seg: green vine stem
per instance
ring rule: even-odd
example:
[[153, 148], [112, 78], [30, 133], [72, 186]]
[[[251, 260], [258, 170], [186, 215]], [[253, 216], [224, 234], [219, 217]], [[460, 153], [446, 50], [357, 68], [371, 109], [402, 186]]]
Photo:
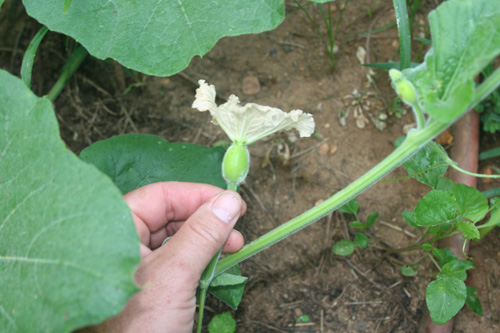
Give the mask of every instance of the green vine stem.
[[200, 280], [199, 286], [200, 290], [199, 306], [198, 317], [197, 329], [197, 333], [201, 333], [203, 318], [205, 303], [206, 296], [210, 285], [216, 274], [214, 274], [217, 263], [222, 252], [222, 247], [215, 256], [211, 260], [209, 264], [205, 269]]
[[436, 121], [419, 131], [410, 131], [407, 138], [401, 145], [382, 161], [358, 179], [319, 205], [314, 207], [302, 214], [264, 235], [243, 247], [240, 251], [230, 255], [219, 261], [216, 268], [215, 273], [217, 275], [234, 265], [244, 260], [294, 233], [309, 225], [323, 217], [349, 201], [374, 184], [388, 173], [400, 165], [423, 147], [428, 142], [449, 126], [449, 124]]
[[438, 149], [433, 145], [432, 146], [433, 150], [436, 152], [446, 161], [449, 166], [460, 172], [474, 177], [483, 178], [500, 178], [500, 175], [492, 175], [480, 174], [472, 172], [470, 172], [459, 167], [458, 168], [457, 162], [454, 161], [450, 158], [449, 158], [447, 154], [442, 151]]
[[54, 102], [56, 98], [57, 98], [67, 82], [78, 68], [88, 54], [87, 50], [82, 46], [78, 46], [78, 48], [72, 53], [70, 57], [66, 62], [64, 66], [61, 74], [59, 78], [51, 90], [46, 96], [50, 101]]
[[[218, 262], [222, 252], [222, 247], [214, 257], [213, 257], [208, 265], [205, 269], [201, 277], [199, 284], [200, 291], [199, 306], [198, 316], [197, 333], [200, 333], [202, 328], [203, 316], [205, 304], [206, 296], [210, 285], [217, 274], [215, 272], [216, 266]], [[237, 183], [231, 182], [227, 182], [227, 189], [230, 190], [237, 191], [238, 187]]]

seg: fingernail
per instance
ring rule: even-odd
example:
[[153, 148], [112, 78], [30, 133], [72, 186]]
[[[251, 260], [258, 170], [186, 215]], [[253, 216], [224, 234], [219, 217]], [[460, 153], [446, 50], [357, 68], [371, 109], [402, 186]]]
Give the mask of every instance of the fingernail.
[[238, 218], [241, 210], [241, 203], [240, 199], [230, 192], [222, 192], [213, 204], [212, 208], [212, 212], [219, 218], [226, 223], [228, 223]]

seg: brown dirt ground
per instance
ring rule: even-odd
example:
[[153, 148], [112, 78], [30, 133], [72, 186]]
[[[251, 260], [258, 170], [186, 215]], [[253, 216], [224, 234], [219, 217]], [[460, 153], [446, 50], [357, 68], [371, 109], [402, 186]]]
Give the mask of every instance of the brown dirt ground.
[[[222, 100], [234, 92], [244, 102], [254, 102], [289, 110], [298, 108], [313, 114], [321, 137], [296, 140], [289, 133], [282, 133], [251, 147], [252, 163], [250, 174], [241, 192], [250, 208], [237, 226], [248, 242], [296, 216], [350, 183], [392, 151], [394, 140], [403, 134], [403, 127], [413, 122], [409, 113], [399, 118], [388, 116], [384, 131], [377, 130], [372, 120], [388, 112], [394, 96], [385, 72], [374, 70], [374, 84], [368, 85], [367, 70], [361, 67], [355, 52], [361, 46], [368, 50], [368, 62], [383, 62], [397, 59], [397, 31], [395, 27], [376, 34], [364, 35], [360, 33], [394, 22], [391, 1], [361, 0], [349, 4], [340, 27], [335, 69], [331, 69], [319, 38], [303, 13], [296, 10], [294, 2], [287, 2], [287, 18], [275, 31], [223, 39], [203, 58], [194, 58], [187, 70], [168, 78], [147, 77], [125, 70], [117, 64], [87, 59], [56, 101], [55, 106], [63, 139], [76, 154], [92, 143], [118, 134], [136, 132], [160, 135], [170, 141], [209, 145], [226, 138], [220, 129], [210, 123], [209, 115], [191, 109], [197, 79], [202, 78], [215, 85]], [[381, 182], [361, 194], [359, 215], [363, 220], [373, 211], [380, 212], [379, 223], [370, 230], [371, 246], [346, 258], [333, 255], [330, 247], [341, 239], [354, 237], [355, 231], [346, 225], [354, 217], [344, 214], [334, 213], [243, 263], [243, 274], [249, 278], [241, 306], [233, 314], [238, 323], [238, 332], [304, 331], [311, 332], [417, 332], [425, 300], [425, 288], [435, 270], [422, 253], [388, 255], [383, 248], [408, 246], [416, 242], [416, 231], [408, 229], [400, 213], [412, 209], [428, 188], [411, 179], [394, 182]], [[472, 244], [470, 253], [477, 267], [468, 279], [478, 289], [485, 313], [481, 318], [465, 308], [457, 317], [455, 332], [495, 332], [500, 324], [500, 245], [496, 230], [479, 244]], [[19, 74], [23, 51], [40, 26], [18, 9], [8, 14], [3, 10], [0, 17], [0, 67]], [[47, 93], [57, 78], [63, 63], [70, 53], [62, 36], [50, 32], [43, 43], [34, 67], [33, 89], [39, 96]], [[417, 262], [421, 263], [419, 276], [411, 278], [402, 276], [399, 271], [400, 264]], [[358, 105], [365, 106], [364, 115], [369, 120], [364, 129], [357, 128], [353, 110]], [[249, 76], [258, 78], [260, 89], [257, 93], [245, 94], [243, 81]], [[415, 19], [418, 24], [425, 24], [425, 13], [435, 6], [434, 1], [426, 1]], [[481, 142], [482, 150], [498, 146], [498, 136], [484, 135]], [[227, 307], [215, 300], [209, 302], [209, 316], [227, 311]], [[500, 182], [480, 183], [480, 189], [498, 187]], [[400, 168], [387, 176], [391, 178], [405, 176], [404, 170]], [[310, 323], [295, 323], [300, 315], [309, 315]], [[500, 164], [500, 159], [481, 163], [481, 168]], [[414, 53], [421, 58], [424, 51], [420, 45], [414, 45]], [[359, 103], [348, 97], [356, 89], [360, 94]], [[349, 111], [344, 127], [340, 124], [339, 115]], [[133, 83], [139, 85], [122, 97], [122, 92]], [[414, 34], [425, 33], [425, 26], [416, 26]], [[331, 14], [338, 18], [338, 9]], [[11, 5], [8, 0], [3, 9]], [[317, 12], [313, 16], [320, 22]]]

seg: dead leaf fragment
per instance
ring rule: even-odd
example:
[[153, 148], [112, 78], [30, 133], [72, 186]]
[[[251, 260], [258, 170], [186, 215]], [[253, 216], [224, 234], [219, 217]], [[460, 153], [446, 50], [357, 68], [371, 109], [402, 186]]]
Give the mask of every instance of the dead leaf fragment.
[[314, 205], [315, 206], [317, 206], [324, 202], [324, 200], [322, 199], [320, 199], [316, 201]]
[[333, 155], [337, 152], [338, 148], [336, 145], [332, 144], [330, 148], [330, 154]]
[[[492, 170], [491, 166], [487, 166], [483, 171], [483, 174], [487, 175], [491, 175], [493, 174], [493, 170]], [[492, 178], [482, 178], [482, 180], [484, 184], [488, 184], [491, 183]]]
[[362, 46], [358, 46], [356, 53], [356, 56], [359, 61], [360, 61], [361, 65], [363, 65], [365, 63], [366, 51]]
[[453, 142], [454, 138], [451, 134], [449, 130], [446, 130], [446, 131], [442, 133], [437, 137], [435, 141], [441, 145], [449, 145]]

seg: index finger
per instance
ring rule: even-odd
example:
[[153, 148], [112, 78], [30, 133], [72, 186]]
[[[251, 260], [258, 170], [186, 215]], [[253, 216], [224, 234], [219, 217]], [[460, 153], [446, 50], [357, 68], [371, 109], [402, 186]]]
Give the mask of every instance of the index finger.
[[127, 193], [124, 198], [134, 215], [134, 221], [137, 218], [145, 225], [150, 232], [154, 232], [164, 227], [168, 222], [177, 221], [184, 221], [196, 211], [198, 207], [223, 190], [216, 186], [205, 184], [177, 182], [160, 182], [147, 185]]

